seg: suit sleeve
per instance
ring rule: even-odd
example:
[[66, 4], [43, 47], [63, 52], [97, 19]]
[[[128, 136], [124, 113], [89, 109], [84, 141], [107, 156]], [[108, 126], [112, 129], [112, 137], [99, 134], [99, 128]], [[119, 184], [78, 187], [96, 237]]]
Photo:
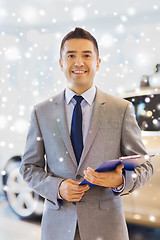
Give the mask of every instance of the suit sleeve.
[[[122, 156], [132, 155], [136, 155], [138, 154], [143, 155], [147, 155], [147, 153], [144, 145], [142, 141], [141, 132], [136, 120], [135, 115], [132, 104], [128, 102], [125, 113], [123, 121], [121, 139], [121, 150]], [[124, 171], [125, 181], [125, 186], [123, 192], [120, 194], [123, 195], [128, 194], [132, 192], [138, 187], [140, 187], [144, 185], [147, 181], [151, 179], [153, 172], [153, 168], [149, 158], [145, 163], [138, 167], [133, 171]]]
[[38, 121], [36, 114], [36, 110], [34, 109], [31, 115], [30, 127], [29, 130], [26, 141], [26, 145], [23, 157], [22, 158], [20, 169], [20, 173], [22, 174], [23, 178], [29, 185], [33, 190], [43, 197], [47, 199], [57, 206], [57, 210], [59, 207], [59, 203], [58, 205], [57, 197], [59, 189], [59, 186], [63, 179], [58, 177], [53, 176], [51, 173], [47, 173], [47, 169], [45, 165], [46, 161], [45, 160], [45, 149], [43, 140]]

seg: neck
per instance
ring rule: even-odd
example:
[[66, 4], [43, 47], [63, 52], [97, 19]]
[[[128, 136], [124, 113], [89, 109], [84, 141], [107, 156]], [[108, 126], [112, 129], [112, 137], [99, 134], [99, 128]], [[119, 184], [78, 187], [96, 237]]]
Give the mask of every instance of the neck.
[[85, 92], [93, 86], [93, 84], [90, 86], [86, 87], [82, 86], [84, 87], [76, 86], [68, 86], [69, 90], [70, 89], [78, 95], [80, 95]]

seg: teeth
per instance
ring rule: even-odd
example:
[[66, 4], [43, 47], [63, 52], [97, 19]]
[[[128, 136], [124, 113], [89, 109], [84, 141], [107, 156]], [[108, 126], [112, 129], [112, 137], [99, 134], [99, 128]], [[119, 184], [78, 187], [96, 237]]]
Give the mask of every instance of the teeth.
[[75, 73], [85, 73], [85, 71], [72, 71]]

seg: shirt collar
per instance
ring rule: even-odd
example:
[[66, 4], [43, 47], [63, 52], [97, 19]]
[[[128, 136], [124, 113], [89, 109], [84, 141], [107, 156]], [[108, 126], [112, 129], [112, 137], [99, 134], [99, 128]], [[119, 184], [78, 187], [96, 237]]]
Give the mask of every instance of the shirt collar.
[[[94, 84], [92, 87], [80, 95], [86, 100], [86, 101], [90, 106], [93, 102], [95, 97], [96, 92], [96, 88]], [[72, 99], [74, 96], [75, 94], [76, 96], [75, 91], [74, 93], [71, 89], [67, 88], [66, 87], [65, 95], [65, 99], [67, 104], [69, 104]]]

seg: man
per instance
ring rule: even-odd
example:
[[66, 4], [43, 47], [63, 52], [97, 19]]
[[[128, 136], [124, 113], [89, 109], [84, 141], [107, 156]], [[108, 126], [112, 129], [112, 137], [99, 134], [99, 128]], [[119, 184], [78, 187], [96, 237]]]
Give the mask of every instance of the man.
[[[80, 28], [76, 28], [75, 30], [67, 34], [62, 41], [61, 46], [59, 63], [61, 68], [64, 73], [67, 80], [67, 88], [63, 92], [52, 98], [35, 106], [32, 114], [30, 128], [27, 139], [25, 152], [22, 161], [20, 171], [23, 177], [36, 192], [45, 198], [44, 209], [42, 220], [42, 240], [72, 240], [76, 239], [87, 240], [111, 240], [128, 240], [128, 234], [122, 209], [121, 195], [128, 194], [138, 187], [144, 184], [152, 175], [152, 164], [148, 161], [133, 171], [124, 171], [122, 163], [115, 170], [108, 172], [98, 173], [93, 170], [105, 161], [118, 158], [122, 156], [139, 154], [144, 155], [146, 152], [141, 139], [140, 129], [137, 125], [132, 108], [130, 103], [124, 100], [116, 98], [102, 92], [94, 86], [94, 77], [99, 68], [100, 62], [98, 47], [96, 40], [90, 33]], [[84, 178], [88, 181], [96, 185], [90, 188], [87, 184], [79, 186], [79, 184]]]

